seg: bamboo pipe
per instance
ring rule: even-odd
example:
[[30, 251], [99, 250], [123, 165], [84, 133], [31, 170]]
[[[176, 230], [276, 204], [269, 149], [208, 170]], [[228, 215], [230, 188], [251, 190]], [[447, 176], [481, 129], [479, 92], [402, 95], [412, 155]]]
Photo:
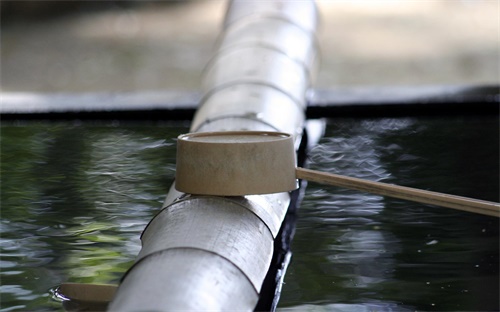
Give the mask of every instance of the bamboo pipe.
[[[162, 208], [141, 235], [142, 247], [136, 262], [123, 279], [109, 307], [110, 311], [176, 310], [253, 311], [260, 299], [267, 307], [266, 297], [271, 297], [274, 304], [279, 297], [278, 285], [270, 285], [275, 291], [262, 288], [268, 271], [274, 275], [273, 253], [282, 251], [273, 244], [279, 236], [281, 226], [292, 198], [288, 193], [236, 198], [224, 198], [209, 196], [184, 196], [171, 187]], [[226, 16], [226, 25], [219, 38], [219, 47], [203, 73], [202, 86], [202, 97], [190, 128], [192, 132], [242, 130], [279, 131], [292, 133], [297, 146], [301, 139], [305, 121], [305, 93], [310, 82], [315, 45], [314, 35], [317, 19], [316, 7], [313, 0], [305, 1], [270, 0], [266, 1], [231, 1]], [[266, 30], [266, 37], [258, 34], [261, 29]]]

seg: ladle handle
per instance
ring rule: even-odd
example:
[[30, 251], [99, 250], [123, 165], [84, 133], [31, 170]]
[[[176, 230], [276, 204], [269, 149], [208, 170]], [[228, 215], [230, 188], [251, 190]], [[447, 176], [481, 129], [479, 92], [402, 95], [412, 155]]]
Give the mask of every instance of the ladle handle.
[[298, 167], [296, 170], [296, 178], [328, 185], [343, 187], [380, 195], [398, 198], [421, 203], [429, 204], [471, 212], [491, 216], [500, 217], [500, 204], [498, 203], [458, 196], [423, 190], [407, 187], [355, 178], [312, 170]]

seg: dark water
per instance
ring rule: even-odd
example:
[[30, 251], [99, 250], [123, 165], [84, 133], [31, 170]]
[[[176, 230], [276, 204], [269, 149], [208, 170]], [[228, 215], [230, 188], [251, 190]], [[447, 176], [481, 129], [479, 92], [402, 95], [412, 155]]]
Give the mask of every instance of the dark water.
[[127, 268], [131, 266], [140, 249], [139, 235], [153, 215], [158, 211], [173, 180], [175, 169], [175, 136], [187, 131], [187, 127], [180, 124], [116, 124], [30, 123], [18, 126], [4, 122], [2, 127], [1, 164], [2, 175], [1, 194], [1, 311], [50, 310], [62, 310], [61, 303], [53, 301], [48, 290], [64, 281], [91, 283], [117, 283]]
[[[483, 216], [331, 187], [326, 188], [310, 184], [300, 210], [297, 232], [292, 246], [294, 254], [285, 281], [281, 303], [282, 310], [343, 311], [474, 311], [499, 310], [499, 224], [496, 218]], [[367, 120], [338, 120], [330, 123], [325, 137], [310, 154], [312, 168], [357, 177], [499, 202], [499, 126], [497, 118], [435, 118]]]
[[[134, 260], [140, 248], [139, 234], [159, 208], [173, 179], [175, 167], [175, 136], [188, 130], [186, 124], [34, 122], [21, 124], [3, 122], [1, 130], [1, 292], [0, 311], [61, 311], [61, 303], [54, 300], [50, 291], [57, 284], [67, 281], [87, 283], [116, 283]], [[286, 277], [279, 310], [343, 311], [498, 310], [499, 260], [499, 224], [497, 219], [341, 189], [310, 184], [301, 207], [293, 248], [293, 258]], [[439, 118], [356, 120], [343, 119], [330, 122], [325, 137], [310, 154], [311, 168], [359, 177], [495, 201], [499, 199], [499, 126], [497, 118]]]

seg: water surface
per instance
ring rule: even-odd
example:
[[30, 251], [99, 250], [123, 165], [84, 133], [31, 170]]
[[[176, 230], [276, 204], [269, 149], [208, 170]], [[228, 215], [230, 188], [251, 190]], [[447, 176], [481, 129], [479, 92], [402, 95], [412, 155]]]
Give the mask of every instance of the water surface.
[[[480, 311], [499, 310], [499, 224], [496, 218], [337, 188], [310, 183], [300, 209], [296, 234], [292, 246], [294, 254], [286, 278], [280, 305], [283, 311], [416, 311]], [[499, 202], [499, 126], [497, 118], [456, 117], [452, 118], [409, 118], [362, 120], [343, 119], [329, 122], [325, 137], [309, 154], [311, 168], [356, 177]]]
[[187, 132], [187, 126], [181, 124], [111, 123], [51, 123], [37, 122], [22, 124], [4, 122], [2, 127], [1, 164], [2, 175], [1, 192], [1, 311], [52, 310], [62, 310], [62, 304], [53, 300], [49, 290], [64, 281], [86, 283], [117, 283], [125, 272], [132, 264], [140, 249], [139, 235], [160, 208], [175, 175], [175, 139], [178, 134]]
[[[0, 311], [62, 311], [62, 305], [52, 297], [50, 290], [60, 282], [116, 283], [134, 261], [140, 249], [139, 235], [161, 205], [173, 180], [175, 168], [175, 137], [188, 131], [188, 125], [179, 123], [57, 122], [3, 122], [1, 130], [1, 216], [0, 240], [1, 260]], [[331, 311], [498, 310], [499, 260], [498, 219], [420, 204], [310, 183], [299, 211], [297, 229], [292, 247], [293, 257], [286, 277], [279, 309], [283, 311]], [[451, 118], [408, 118], [364, 120], [338, 119], [329, 121], [324, 139], [309, 154], [309, 164], [313, 169], [494, 201], [499, 200], [499, 157], [498, 118], [455, 117]]]

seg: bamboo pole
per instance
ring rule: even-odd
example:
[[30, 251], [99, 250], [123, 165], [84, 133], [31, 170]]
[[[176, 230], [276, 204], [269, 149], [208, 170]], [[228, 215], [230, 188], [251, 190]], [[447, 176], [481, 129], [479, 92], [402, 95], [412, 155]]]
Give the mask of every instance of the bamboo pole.
[[[274, 243], [291, 199], [289, 193], [235, 197], [197, 196], [180, 193], [172, 185], [162, 209], [141, 234], [142, 248], [136, 262], [123, 279], [109, 308], [113, 311], [211, 310], [252, 311], [258, 302], [262, 285], [272, 259]], [[310, 84], [310, 77], [314, 74], [315, 52], [314, 31], [318, 20], [314, 1], [273, 1], [234, 1], [230, 3], [216, 53], [205, 69], [202, 86], [203, 96], [191, 125], [191, 132], [245, 130], [286, 132], [292, 134], [297, 147], [302, 135], [305, 118], [305, 93]]]
[[296, 168], [296, 178], [324, 184], [338, 186], [346, 188], [358, 190], [380, 195], [398, 198], [416, 202], [434, 205], [475, 213], [491, 216], [500, 217], [500, 204], [492, 202], [453, 195], [412, 188], [396, 185], [367, 180], [328, 173], [302, 168]]

